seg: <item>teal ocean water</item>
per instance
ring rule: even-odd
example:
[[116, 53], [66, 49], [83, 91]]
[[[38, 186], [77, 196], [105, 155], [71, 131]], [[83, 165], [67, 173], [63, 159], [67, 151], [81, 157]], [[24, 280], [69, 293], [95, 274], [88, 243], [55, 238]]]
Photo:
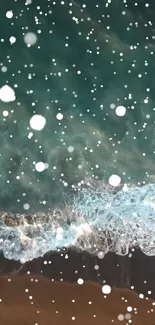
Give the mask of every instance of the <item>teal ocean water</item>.
[[[154, 185], [155, 169], [154, 165], [155, 143], [155, 89], [154, 82], [155, 60], [155, 1], [110, 0], [96, 1], [40, 1], [30, 0], [13, 2], [9, 0], [0, 9], [0, 162], [0, 204], [3, 217], [6, 213], [27, 214], [40, 213], [50, 215], [50, 225], [59, 226], [63, 222], [67, 230], [63, 238], [61, 229], [62, 243], [58, 245], [54, 237], [51, 245], [51, 230], [42, 222], [41, 231], [48, 236], [38, 249], [36, 257], [44, 253], [59, 246], [70, 246], [77, 240], [75, 233], [83, 223], [87, 225], [86, 234], [91, 228], [95, 229], [90, 240], [86, 241], [89, 236], [85, 236], [84, 243], [76, 246], [94, 252], [93, 246], [101, 250], [102, 245], [98, 243], [99, 235], [96, 229], [101, 228], [103, 232], [102, 241], [109, 236], [113, 243], [111, 249], [121, 254], [113, 234], [119, 235], [122, 228], [123, 243], [122, 247], [125, 254], [133, 243], [140, 246], [149, 255], [154, 254]], [[4, 254], [13, 243], [8, 258], [19, 258], [24, 261], [35, 257], [24, 254], [20, 239], [24, 235], [29, 240], [36, 229], [34, 225], [14, 228], [6, 228], [2, 220], [1, 228], [2, 234], [1, 239]], [[131, 184], [127, 193], [122, 190], [115, 194], [105, 187], [112, 175], [117, 175], [115, 181], [122, 184]], [[61, 214], [59, 223], [57, 214], [54, 218], [52, 211], [56, 208], [66, 212]], [[88, 186], [86, 192], [80, 190], [83, 184], [92, 183], [93, 190]], [[138, 230], [138, 235], [131, 238], [131, 243], [127, 234], [131, 228], [134, 235]], [[146, 250], [149, 233], [152, 228], [150, 247]], [[15, 253], [15, 238], [20, 245]], [[71, 215], [76, 206], [76, 217]], [[111, 209], [108, 205], [108, 215], [105, 204], [111, 204]], [[40, 240], [36, 234], [35, 245]], [[140, 242], [145, 236], [145, 243]], [[78, 238], [83, 235], [83, 229]]]

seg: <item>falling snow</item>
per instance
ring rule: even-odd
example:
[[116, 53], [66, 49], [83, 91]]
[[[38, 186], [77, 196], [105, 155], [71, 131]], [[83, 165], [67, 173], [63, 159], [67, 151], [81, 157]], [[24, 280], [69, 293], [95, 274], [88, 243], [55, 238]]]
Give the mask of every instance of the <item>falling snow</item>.
[[116, 175], [111, 175], [109, 179], [109, 184], [115, 187], [116, 187], [120, 184], [121, 180], [120, 176]]
[[110, 294], [111, 292], [111, 287], [108, 285], [104, 285], [102, 288], [102, 292], [105, 294]]
[[40, 131], [45, 127], [46, 121], [45, 117], [41, 115], [36, 115], [38, 114], [34, 115], [31, 117], [29, 124], [30, 122], [30, 127], [35, 130]]
[[10, 86], [6, 85], [5, 85], [1, 87], [0, 90], [0, 100], [7, 103], [10, 102], [12, 102], [16, 100], [15, 92]]
[[29, 32], [25, 34], [24, 38], [24, 42], [28, 45], [34, 45], [37, 41], [37, 35], [36, 34], [32, 32]]
[[155, 146], [155, 100], [154, 96], [155, 44], [155, 2], [142, 0], [103, 0], [93, 1], [39, 0], [9, 1], [5, 0], [1, 5], [0, 103], [0, 184], [1, 188], [0, 203], [0, 247], [1, 251], [0, 268], [0, 316], [2, 324], [26, 324], [41, 325], [61, 323], [72, 324], [143, 324], [153, 325], [155, 308], [154, 270], [155, 266], [155, 168], [154, 164]]

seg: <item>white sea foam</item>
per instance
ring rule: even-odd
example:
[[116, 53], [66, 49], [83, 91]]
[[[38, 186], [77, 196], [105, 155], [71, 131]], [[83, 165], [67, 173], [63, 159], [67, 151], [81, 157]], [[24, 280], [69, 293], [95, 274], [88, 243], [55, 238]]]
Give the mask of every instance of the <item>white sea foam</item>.
[[93, 187], [89, 186], [82, 188], [72, 201], [67, 204], [63, 211], [58, 210], [50, 213], [45, 216], [43, 213], [34, 214], [29, 217], [25, 215], [11, 215], [6, 217], [5, 213], [2, 214], [0, 220], [0, 248], [6, 258], [11, 259], [18, 260], [22, 263], [41, 256], [50, 251], [54, 251], [58, 248], [69, 247], [73, 246], [78, 250], [85, 250], [93, 254], [97, 254], [102, 251], [104, 256], [108, 251], [112, 251], [119, 255], [126, 255], [131, 247], [138, 247], [146, 254], [150, 256], [155, 255], [155, 184], [149, 184], [142, 187], [136, 187], [115, 191], [101, 183], [100, 186]]

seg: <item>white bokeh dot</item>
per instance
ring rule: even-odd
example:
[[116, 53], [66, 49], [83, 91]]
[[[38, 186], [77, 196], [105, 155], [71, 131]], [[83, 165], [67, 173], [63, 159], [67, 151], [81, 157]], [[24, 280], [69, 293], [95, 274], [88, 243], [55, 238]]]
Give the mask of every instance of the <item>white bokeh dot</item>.
[[4, 102], [10, 102], [15, 101], [16, 98], [14, 90], [9, 86], [7, 85], [5, 85], [1, 87], [0, 90], [0, 100]]
[[24, 38], [24, 42], [28, 45], [34, 45], [37, 41], [37, 35], [36, 34], [32, 32], [29, 32], [25, 34]]
[[82, 278], [79, 278], [77, 281], [78, 284], [81, 285], [85, 282], [84, 281]]
[[111, 103], [110, 106], [111, 109], [114, 109], [116, 107], [114, 103]]
[[2, 66], [1, 69], [2, 72], [7, 72], [7, 67], [6, 66]]
[[56, 117], [58, 120], [62, 120], [63, 118], [63, 114], [62, 113], [58, 113], [56, 116]]
[[6, 13], [6, 17], [9, 19], [11, 19], [13, 16], [13, 12], [11, 11], [7, 11]]
[[41, 116], [43, 115], [38, 115], [36, 114], [32, 116], [29, 123], [30, 123], [30, 127], [35, 130], [40, 131], [45, 127], [46, 121], [45, 117]]
[[27, 203], [26, 202], [23, 206], [24, 210], [29, 210], [30, 209], [30, 205]]
[[139, 298], [142, 299], [144, 299], [144, 294], [140, 293], [142, 294], [139, 294]]
[[9, 115], [8, 111], [6, 110], [4, 111], [3, 112], [3, 116], [6, 117]]
[[70, 146], [67, 148], [68, 152], [72, 153], [74, 151], [74, 147], [72, 146]]
[[125, 317], [124, 316], [123, 314], [119, 314], [117, 318], [119, 321], [123, 321]]
[[95, 270], [99, 270], [99, 265], [95, 265], [94, 268]]
[[106, 294], [110, 294], [111, 292], [111, 287], [108, 285], [103, 285], [102, 288], [102, 293]]
[[128, 306], [127, 309], [128, 312], [131, 312], [132, 311], [132, 307], [130, 306]]
[[100, 253], [99, 251], [97, 255], [99, 259], [103, 259], [105, 255], [101, 250]]
[[123, 106], [117, 106], [115, 111], [117, 116], [121, 116], [120, 117], [124, 116], [126, 112], [126, 108]]
[[10, 43], [13, 44], [16, 42], [16, 38], [13, 36], [12, 35], [9, 39]]
[[46, 168], [46, 166], [44, 162], [39, 162], [37, 163], [36, 163], [35, 167], [36, 171], [41, 172], [43, 172]]
[[129, 320], [129, 319], [133, 318], [132, 317], [131, 313], [126, 313], [125, 315], [125, 319]]
[[114, 174], [110, 176], [109, 180], [109, 184], [115, 187], [116, 187], [120, 184], [121, 180], [120, 176]]

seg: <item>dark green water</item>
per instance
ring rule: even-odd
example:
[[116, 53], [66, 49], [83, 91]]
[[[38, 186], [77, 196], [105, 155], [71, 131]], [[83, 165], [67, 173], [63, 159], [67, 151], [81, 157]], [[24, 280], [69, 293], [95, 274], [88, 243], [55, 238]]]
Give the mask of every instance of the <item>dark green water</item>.
[[[23, 204], [28, 203], [31, 210], [47, 210], [51, 205], [64, 202], [64, 194], [74, 193], [74, 184], [88, 178], [95, 178], [107, 181], [111, 174], [120, 175], [122, 182], [137, 183], [151, 182], [155, 173], [154, 163], [155, 141], [155, 37], [155, 1], [148, 1], [149, 6], [145, 6], [146, 1], [130, 1], [117, 0], [109, 2], [104, 0], [94, 1], [50, 1], [32, 0], [31, 4], [25, 5], [25, 1], [16, 1], [9, 0], [0, 2], [0, 63], [1, 67], [0, 76], [0, 87], [7, 84], [15, 90], [16, 100], [8, 103], [0, 101], [0, 204], [2, 209], [17, 211], [24, 211]], [[40, 114], [46, 118], [46, 124], [43, 130], [37, 131], [31, 129], [29, 122], [33, 114]], [[24, 41], [24, 35], [29, 32], [36, 33], [38, 42], [28, 48]], [[48, 164], [49, 168], [42, 172], [37, 172], [34, 165], [40, 161]], [[117, 116], [115, 108], [119, 105], [126, 107], [126, 113], [123, 117]], [[11, 10], [14, 16], [10, 19], [6, 17], [6, 12]], [[55, 118], [58, 113], [64, 114], [62, 121]], [[12, 35], [17, 40], [11, 45], [9, 40]], [[74, 152], [68, 152], [68, 147], [74, 147]], [[29, 132], [33, 132], [33, 136], [29, 140]], [[8, 111], [8, 116], [4, 116], [4, 111]], [[5, 66], [7, 71], [3, 72]]]

